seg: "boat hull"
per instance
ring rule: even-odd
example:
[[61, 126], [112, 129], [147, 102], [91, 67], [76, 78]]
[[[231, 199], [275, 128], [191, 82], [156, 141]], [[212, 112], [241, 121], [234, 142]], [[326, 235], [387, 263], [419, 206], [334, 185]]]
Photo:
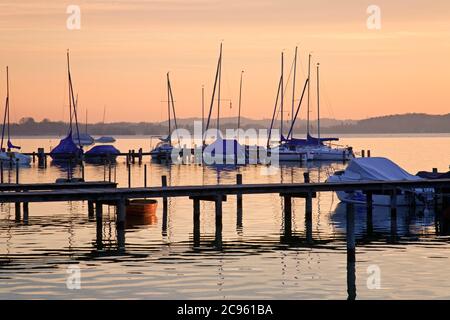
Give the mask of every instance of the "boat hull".
[[18, 152], [0, 152], [0, 162], [5, 163], [9, 163], [14, 164], [18, 163], [20, 165], [29, 165], [31, 162], [31, 157], [20, 153]]

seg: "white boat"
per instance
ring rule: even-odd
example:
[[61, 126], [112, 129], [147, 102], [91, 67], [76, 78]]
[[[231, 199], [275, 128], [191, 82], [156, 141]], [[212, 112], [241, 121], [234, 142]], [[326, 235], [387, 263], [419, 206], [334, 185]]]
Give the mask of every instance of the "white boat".
[[322, 161], [347, 161], [355, 158], [352, 148], [334, 148], [330, 146], [325, 145], [321, 145], [316, 147], [310, 147], [306, 148], [310, 151], [313, 160]]
[[[9, 93], [9, 70], [6, 66], [7, 82], [7, 94], [5, 106], [4, 119], [2, 130], [1, 144], [0, 149], [0, 162], [6, 162], [15, 164], [17, 163], [21, 165], [29, 165], [31, 161], [31, 157], [16, 151], [10, 151], [13, 149], [20, 149], [20, 147], [13, 145], [10, 139], [10, 122]], [[5, 151], [3, 144], [5, 140], [5, 133], [7, 137], [7, 148]]]
[[[422, 180], [422, 178], [410, 174], [389, 159], [380, 157], [372, 158], [356, 158], [351, 161], [345, 171], [339, 171], [335, 173], [327, 179], [327, 183], [346, 182], [379, 181], [415, 181]], [[433, 199], [433, 189], [415, 188], [414, 189], [406, 188], [398, 193], [396, 201], [397, 206], [406, 206], [411, 205], [413, 199], [417, 205], [423, 205]], [[351, 192], [340, 191], [336, 192], [340, 201], [349, 203], [362, 204], [366, 204], [366, 195], [360, 190], [356, 190]], [[390, 206], [390, 195], [373, 195], [373, 204], [381, 206]]]
[[203, 160], [206, 164], [211, 165], [232, 165], [236, 164], [245, 165], [246, 163], [246, 152], [245, 147], [240, 144], [237, 140], [233, 139], [223, 139], [219, 136], [214, 142], [208, 145], [204, 148], [203, 155]]
[[282, 144], [270, 149], [272, 157], [277, 157], [280, 162], [304, 162], [308, 161], [313, 160], [313, 154], [306, 149], [302, 147], [298, 147], [294, 145]]
[[79, 136], [76, 134], [73, 135], [72, 138], [75, 144], [79, 146], [89, 146], [94, 144], [94, 142], [95, 142], [93, 137], [86, 133], [79, 133]]
[[31, 157], [23, 154], [19, 152], [7, 152], [4, 151], [0, 152], [0, 161], [6, 163], [4, 162], [11, 163], [17, 163], [20, 165], [29, 165], [31, 162]]
[[114, 137], [110, 136], [103, 136], [94, 140], [96, 141], [94, 142], [101, 143], [113, 143], [117, 140]]

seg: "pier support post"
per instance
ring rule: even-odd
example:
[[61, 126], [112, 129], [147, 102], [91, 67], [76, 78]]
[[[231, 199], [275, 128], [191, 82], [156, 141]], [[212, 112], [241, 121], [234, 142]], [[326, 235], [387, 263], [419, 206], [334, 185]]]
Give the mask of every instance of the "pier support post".
[[362, 158], [366, 157], [365, 156], [365, 150], [362, 150], [361, 153]]
[[194, 198], [193, 201], [193, 231], [194, 247], [196, 247], [200, 245], [200, 201], [198, 198]]
[[88, 201], [88, 217], [90, 220], [94, 218], [94, 203], [92, 201]]
[[356, 245], [355, 238], [354, 205], [350, 203], [347, 203], [346, 221], [347, 245], [347, 286], [348, 300], [355, 300], [356, 298]]
[[366, 209], [367, 212], [366, 223], [367, 234], [372, 234], [373, 230], [373, 193], [370, 191], [366, 193], [366, 204], [367, 208]]
[[19, 184], [19, 161], [17, 158], [16, 163], [16, 167], [15, 165], [16, 169], [16, 184]]
[[81, 168], [81, 175], [82, 181], [85, 181], [85, 173], [84, 162], [81, 162], [80, 166]]
[[144, 167], [144, 188], [147, 188], [147, 164], [145, 164]]
[[355, 251], [356, 247], [355, 238], [355, 229], [354, 231], [355, 226], [354, 215], [355, 215], [354, 210], [354, 205], [350, 203], [347, 203], [346, 206], [346, 219], [347, 231], [347, 258], [348, 262], [355, 262]]
[[128, 174], [128, 188], [131, 188], [131, 165], [129, 164], [127, 164]]
[[118, 200], [116, 205], [117, 207], [117, 213], [116, 222], [118, 230], [120, 228], [124, 229], [125, 225], [126, 215], [126, 204], [125, 199], [122, 199]]
[[29, 217], [29, 204], [28, 202], [24, 202], [23, 205], [23, 221], [24, 223], [28, 223]]
[[308, 243], [311, 244], [313, 243], [312, 228], [312, 195], [309, 191], [305, 200], [305, 224], [306, 238]]
[[222, 248], [222, 226], [223, 228], [222, 221], [222, 207], [223, 195], [217, 195], [215, 199], [215, 226], [216, 228], [215, 233], [216, 245], [219, 249]]
[[[166, 236], [167, 234], [167, 229], [168, 211], [168, 201], [167, 197], [163, 197], [163, 213], [162, 232], [163, 236]], [[165, 175], [161, 177], [161, 181], [162, 187], [167, 187], [167, 175], [166, 177]]]
[[284, 197], [284, 235], [287, 237], [291, 236], [292, 232], [292, 199], [290, 196], [286, 195]]
[[95, 207], [96, 216], [96, 220], [102, 220], [103, 212], [103, 207], [101, 202], [96, 202]]
[[141, 147], [138, 151], [138, 162], [140, 166], [142, 164], [143, 154], [143, 150]]
[[15, 218], [16, 222], [20, 222], [21, 218], [21, 209], [20, 204], [21, 206], [20, 202], [16, 202], [15, 205]]
[[3, 166], [3, 162], [0, 161], [0, 183], [3, 184], [4, 182], [4, 173]]
[[393, 189], [391, 193], [390, 203], [391, 223], [391, 237], [392, 241], [395, 241], [396, 236], [397, 232], [397, 189]]
[[[242, 232], [243, 224], [243, 202], [242, 204], [243, 199], [242, 194], [237, 194], [237, 221], [236, 225], [238, 232]], [[242, 185], [242, 174], [237, 174], [236, 179], [236, 184], [238, 185]]]

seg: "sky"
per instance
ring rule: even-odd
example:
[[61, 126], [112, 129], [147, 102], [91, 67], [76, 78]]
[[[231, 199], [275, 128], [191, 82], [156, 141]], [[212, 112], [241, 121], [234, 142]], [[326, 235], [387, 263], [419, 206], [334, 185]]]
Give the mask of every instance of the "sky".
[[[298, 100], [307, 74], [307, 57], [310, 52], [313, 57], [313, 72], [311, 80], [311, 117], [316, 117], [316, 90], [315, 63], [320, 62], [321, 117], [344, 119], [359, 119], [375, 116], [416, 112], [443, 114], [450, 113], [450, 2], [446, 0], [427, 1], [423, 0], [314, 0], [118, 0], [0, 0], [0, 97], [6, 97], [6, 65], [10, 70], [10, 101], [12, 122], [25, 117], [32, 117], [39, 121], [45, 119], [68, 121], [66, 50], [70, 49], [74, 89], [79, 97], [79, 113], [83, 120], [87, 109], [89, 122], [101, 122], [106, 109], [106, 122], [129, 121], [160, 121], [166, 119], [166, 72], [170, 75], [178, 118], [201, 117], [201, 92], [204, 84], [206, 97], [205, 105], [209, 107], [220, 43], [223, 42], [222, 91], [221, 117], [237, 116], [240, 73], [244, 70], [242, 102], [242, 116], [256, 119], [271, 118], [280, 74], [280, 55], [284, 51], [286, 88], [285, 101], [285, 117], [290, 117], [292, 96], [292, 74], [289, 78], [295, 46], [299, 47], [296, 94]], [[67, 29], [67, 21], [71, 15], [66, 8], [71, 5], [78, 5], [81, 11], [80, 29]], [[367, 21], [372, 15], [367, 10], [373, 4], [380, 8], [381, 29], [368, 28]], [[306, 118], [304, 104], [299, 117]]]

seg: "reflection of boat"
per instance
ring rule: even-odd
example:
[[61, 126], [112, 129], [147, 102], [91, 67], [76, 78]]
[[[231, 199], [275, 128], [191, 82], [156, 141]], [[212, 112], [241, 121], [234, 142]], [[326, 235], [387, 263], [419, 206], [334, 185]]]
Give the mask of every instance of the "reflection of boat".
[[157, 144], [155, 148], [151, 150], [150, 154], [153, 159], [162, 160], [160, 159], [172, 160], [172, 152], [176, 152], [174, 154], [178, 156], [181, 150], [178, 150], [181, 148], [174, 148], [171, 140], [172, 136], [171, 127], [171, 112], [173, 112], [173, 116], [176, 131], [178, 129], [172, 90], [170, 80], [169, 73], [167, 73], [167, 78], [168, 110], [168, 136], [165, 138], [160, 138], [161, 141]]
[[[432, 210], [418, 211], [416, 213], [406, 206], [397, 208], [396, 231], [397, 235], [414, 234], [423, 234], [423, 228], [431, 227], [430, 232], [434, 232], [434, 213]], [[371, 225], [373, 232], [388, 234], [392, 232], [391, 213], [390, 208], [379, 206], [373, 207], [372, 218], [372, 225]], [[339, 203], [331, 215], [331, 222], [339, 231], [344, 232], [346, 229], [347, 205], [344, 203]], [[360, 235], [365, 234], [367, 230], [367, 214], [365, 205], [354, 205], [355, 219], [355, 234]]]
[[[421, 180], [422, 178], [412, 175], [407, 172], [390, 160], [385, 158], [357, 158], [352, 160], [345, 171], [339, 171], [327, 179], [328, 183], [339, 182], [352, 182], [375, 181], [414, 181]], [[410, 205], [415, 198], [417, 204], [423, 204], [432, 199], [433, 194], [430, 189], [416, 188], [404, 188], [398, 193], [396, 202], [398, 206], [403, 206]], [[344, 202], [359, 203], [361, 204], [366, 203], [366, 196], [361, 190], [356, 190], [351, 192], [340, 191], [336, 192], [340, 200]], [[390, 206], [390, 195], [373, 195], [373, 205]]]
[[100, 145], [94, 147], [87, 151], [84, 155], [84, 157], [87, 162], [91, 161], [92, 162], [106, 162], [104, 161], [112, 162], [116, 161], [117, 156], [121, 153], [118, 149], [111, 145]]
[[113, 143], [117, 140], [114, 137], [110, 136], [103, 136], [97, 139], [95, 139], [95, 142], [100, 143]]
[[[6, 67], [7, 79], [7, 94], [5, 106], [4, 118], [2, 130], [2, 134], [0, 150], [0, 162], [7, 162], [22, 165], [28, 165], [31, 161], [31, 157], [16, 151], [10, 151], [13, 149], [20, 149], [20, 146], [13, 145], [10, 139], [10, 119], [9, 96], [9, 72], [8, 67]], [[5, 134], [5, 127], [7, 131], [7, 151], [4, 150], [3, 146]]]

